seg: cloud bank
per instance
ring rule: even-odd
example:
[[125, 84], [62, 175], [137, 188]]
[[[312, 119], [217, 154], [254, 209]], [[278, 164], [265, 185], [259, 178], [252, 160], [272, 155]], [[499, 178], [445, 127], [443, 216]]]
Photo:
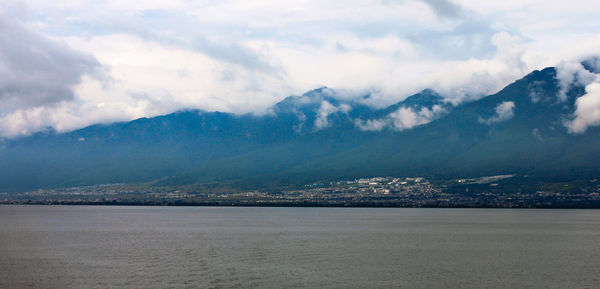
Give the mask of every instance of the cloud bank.
[[[369, 106], [385, 107], [425, 88], [432, 88], [455, 104], [473, 100], [494, 92], [531, 71], [600, 50], [600, 24], [597, 20], [600, 6], [586, 1], [531, 1], [417, 0], [381, 1], [377, 0], [325, 1], [307, 0], [298, 2], [272, 1], [89, 1], [6, 0], [0, 4], [0, 115], [0, 138], [24, 135], [50, 127], [60, 131], [75, 129], [91, 124], [153, 116], [185, 108], [196, 108], [241, 113], [267, 113], [270, 106], [289, 95], [297, 95], [323, 85], [345, 89], [351, 93], [370, 92]], [[424, 111], [401, 111], [385, 119], [363, 121], [367, 127], [405, 128], [428, 119]], [[319, 123], [326, 127], [328, 118], [323, 118]], [[569, 73], [565, 73], [565, 88], [568, 82]], [[564, 67], [566, 72], [580, 67]]]
[[[69, 102], [75, 99], [73, 88], [80, 83], [84, 76], [102, 77], [101, 65], [92, 55], [75, 50], [63, 43], [51, 40], [44, 36], [29, 29], [17, 18], [0, 13], [0, 80], [0, 117], [21, 112], [28, 109], [44, 107], [54, 107], [63, 102]], [[25, 134], [29, 132], [28, 127], [33, 126], [26, 120], [20, 119], [15, 115], [8, 118], [4, 117], [0, 129], [0, 134], [7, 135]]]

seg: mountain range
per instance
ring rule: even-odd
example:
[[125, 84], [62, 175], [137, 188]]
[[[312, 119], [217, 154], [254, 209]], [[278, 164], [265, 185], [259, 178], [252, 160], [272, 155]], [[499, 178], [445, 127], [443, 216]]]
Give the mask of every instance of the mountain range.
[[148, 182], [158, 185], [176, 185], [202, 183], [228, 183], [235, 187], [246, 189], [299, 185], [322, 180], [334, 180], [378, 176], [422, 176], [434, 178], [462, 178], [506, 174], [518, 174], [537, 179], [565, 180], [596, 177], [600, 172], [600, 128], [591, 126], [585, 134], [571, 134], [564, 124], [575, 112], [575, 100], [586, 92], [583, 86], [572, 85], [563, 97], [555, 68], [534, 71], [496, 93], [468, 103], [453, 105], [432, 89], [426, 89], [386, 108], [375, 108], [365, 104], [370, 95], [354, 98], [341, 97], [335, 90], [323, 86], [299, 96], [291, 96], [276, 104], [265, 115], [221, 113], [198, 110], [185, 110], [162, 116], [108, 124], [99, 124], [66, 133], [59, 133], [51, 130], [13, 139], [0, 140], [0, 191], [14, 191], [99, 184]]

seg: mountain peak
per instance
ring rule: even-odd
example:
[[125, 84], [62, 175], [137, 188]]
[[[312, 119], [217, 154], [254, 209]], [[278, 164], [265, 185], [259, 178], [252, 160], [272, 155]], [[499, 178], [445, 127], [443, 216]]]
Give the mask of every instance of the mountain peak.
[[324, 92], [322, 91], [326, 90], [330, 89], [326, 86], [321, 86], [321, 87], [314, 89], [311, 91], [320, 92]]
[[140, 119], [135, 121], [93, 126], [75, 132], [32, 135], [26, 138], [6, 141], [0, 140], [0, 167], [7, 168], [0, 176], [0, 191], [71, 185], [123, 182], [144, 182], [169, 178], [175, 185], [184, 182], [213, 182], [218, 179], [231, 183], [241, 182], [270, 184], [272, 180], [299, 182], [297, 176], [318, 180], [348, 176], [427, 174], [452, 178], [484, 174], [488, 175], [513, 173], [566, 176], [581, 173], [597, 176], [600, 171], [600, 127], [589, 128], [585, 136], [570, 135], [563, 121], [573, 116], [574, 100], [585, 92], [581, 86], [573, 86], [566, 101], [560, 102], [557, 96], [561, 88], [554, 67], [533, 72], [492, 95], [454, 107], [432, 89], [425, 89], [385, 109], [372, 108], [327, 87], [320, 87], [298, 96], [290, 96], [274, 106], [274, 114], [237, 116], [225, 113], [186, 110], [164, 116]]
[[295, 95], [289, 96], [274, 105], [273, 109], [275, 113], [296, 113], [299, 111], [313, 110], [321, 105], [322, 101], [327, 101], [331, 104], [338, 105], [338, 101], [335, 97], [335, 91], [325, 86], [320, 87], [309, 91], [301, 95]]
[[443, 101], [443, 97], [433, 90], [433, 89], [427, 88], [420, 92], [411, 96], [407, 97], [404, 101], [400, 102], [405, 106], [423, 106], [430, 107]]
[[429, 88], [427, 88], [419, 92], [408, 97], [402, 101], [396, 103], [390, 106], [383, 110], [383, 114], [388, 114], [393, 112], [403, 107], [418, 111], [424, 108], [431, 109], [437, 105], [441, 107], [449, 109], [451, 107], [450, 103], [444, 101], [444, 98], [434, 90]]

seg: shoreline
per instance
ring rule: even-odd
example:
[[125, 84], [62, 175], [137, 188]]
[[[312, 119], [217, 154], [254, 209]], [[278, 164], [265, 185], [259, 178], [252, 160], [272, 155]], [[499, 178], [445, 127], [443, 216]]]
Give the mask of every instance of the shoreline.
[[253, 207], [258, 208], [262, 207], [283, 208], [345, 208], [422, 208], [445, 209], [600, 209], [600, 202], [592, 204], [582, 205], [577, 204], [569, 205], [526, 206], [507, 206], [477, 205], [455, 205], [447, 206], [425, 205], [421, 206], [394, 204], [349, 203], [342, 204], [304, 203], [287, 203], [283, 204], [271, 203], [245, 203], [225, 202], [221, 203], [209, 202], [202, 202], [198, 203], [188, 202], [183, 202], [179, 203], [173, 202], [150, 202], [146, 203], [138, 202], [63, 202], [56, 201], [52, 202], [0, 202], [0, 206], [125, 206], [152, 207]]

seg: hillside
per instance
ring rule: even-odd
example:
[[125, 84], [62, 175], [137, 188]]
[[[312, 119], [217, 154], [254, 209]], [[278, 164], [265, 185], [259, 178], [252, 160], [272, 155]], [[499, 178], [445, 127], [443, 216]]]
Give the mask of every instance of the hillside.
[[517, 173], [543, 179], [568, 179], [597, 176], [600, 172], [600, 129], [592, 128], [580, 135], [569, 134], [563, 123], [574, 113], [575, 99], [584, 93], [583, 87], [572, 86], [565, 101], [558, 100], [560, 88], [554, 67], [528, 74], [495, 94], [455, 107], [434, 91], [427, 89], [389, 107], [378, 109], [363, 104], [361, 98], [349, 99], [338, 97], [334, 90], [323, 87], [299, 96], [291, 96], [274, 105], [270, 113], [261, 116], [187, 110], [162, 116], [104, 125], [95, 125], [67, 133], [46, 132], [11, 140], [4, 140], [0, 149], [0, 191], [15, 191], [42, 188], [113, 183], [152, 182], [169, 185], [209, 182], [226, 182], [239, 187], [253, 188], [300, 184], [325, 179], [342, 179], [373, 176], [424, 176], [442, 178], [477, 177], [487, 175]]

